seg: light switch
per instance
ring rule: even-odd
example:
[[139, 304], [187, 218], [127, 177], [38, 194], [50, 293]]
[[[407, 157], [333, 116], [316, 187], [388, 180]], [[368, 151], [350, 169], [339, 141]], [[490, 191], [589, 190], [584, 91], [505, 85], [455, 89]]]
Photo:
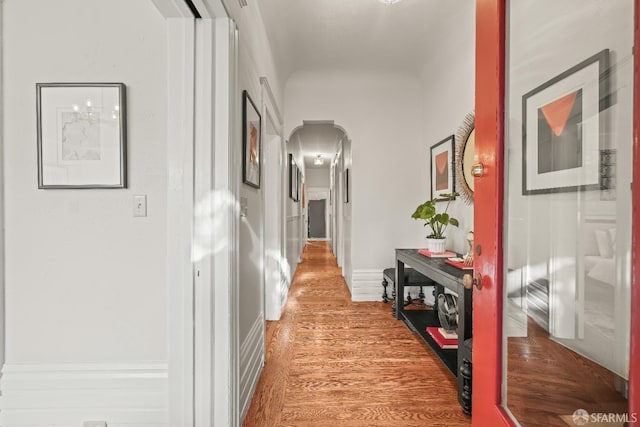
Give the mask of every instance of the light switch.
[[146, 195], [133, 195], [133, 217], [147, 217], [147, 202]]

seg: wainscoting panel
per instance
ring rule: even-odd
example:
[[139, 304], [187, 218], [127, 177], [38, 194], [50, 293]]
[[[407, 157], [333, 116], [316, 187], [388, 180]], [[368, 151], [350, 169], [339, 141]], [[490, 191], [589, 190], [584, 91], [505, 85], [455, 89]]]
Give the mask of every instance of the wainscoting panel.
[[[352, 301], [381, 301], [382, 299], [383, 288], [381, 284], [382, 280], [382, 269], [378, 270], [354, 270], [352, 278], [353, 279], [352, 294]], [[389, 297], [391, 294], [391, 287], [388, 287]]]
[[5, 364], [2, 370], [2, 377], [0, 381], [0, 423], [1, 427], [80, 426], [87, 420], [106, 421], [109, 427], [131, 427], [168, 426], [168, 367], [166, 363], [142, 364]]
[[240, 395], [241, 419], [245, 415], [264, 365], [264, 319], [261, 312], [260, 315], [256, 320], [247, 337], [240, 347]]

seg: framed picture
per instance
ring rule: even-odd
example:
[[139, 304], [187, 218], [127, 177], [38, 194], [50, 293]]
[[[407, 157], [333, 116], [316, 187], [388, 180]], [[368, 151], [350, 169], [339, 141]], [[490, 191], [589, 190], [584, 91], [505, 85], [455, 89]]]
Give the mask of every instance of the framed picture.
[[455, 136], [451, 135], [431, 147], [431, 199], [444, 200], [441, 196], [443, 194], [449, 194], [454, 192], [454, 180], [455, 176], [454, 161], [455, 156], [454, 146]]
[[349, 203], [350, 199], [350, 195], [349, 192], [350, 188], [349, 181], [350, 176], [349, 178], [350, 172], [349, 174], [349, 169], [347, 168], [344, 173], [344, 203]]
[[299, 202], [301, 198], [302, 177], [302, 173], [300, 169], [299, 169], [296, 164], [296, 201]]
[[289, 153], [287, 157], [288, 161], [288, 195], [291, 199], [295, 201], [295, 188], [297, 180], [296, 170], [296, 166], [295, 162], [293, 158], [293, 154]]
[[121, 83], [36, 83], [37, 113], [38, 189], [98, 188], [126, 188], [126, 108], [125, 85]]
[[258, 189], [260, 188], [261, 166], [261, 116], [246, 90], [243, 93], [243, 183]]
[[578, 64], [525, 94], [522, 101], [523, 127], [523, 176], [522, 191], [524, 195], [580, 191], [600, 188], [600, 171], [599, 166], [601, 142], [600, 112], [608, 107], [609, 101], [607, 72], [608, 74], [609, 50], [604, 50]]

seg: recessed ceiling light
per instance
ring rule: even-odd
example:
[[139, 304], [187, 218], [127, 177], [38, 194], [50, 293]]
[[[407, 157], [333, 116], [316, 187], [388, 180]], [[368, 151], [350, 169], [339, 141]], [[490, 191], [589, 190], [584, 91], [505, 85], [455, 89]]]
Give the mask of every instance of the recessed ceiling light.
[[317, 155], [317, 156], [314, 160], [314, 165], [320, 166], [323, 165], [324, 161], [324, 159], [320, 156], [322, 155]]
[[380, 2], [387, 5], [392, 5], [402, 0], [377, 0]]

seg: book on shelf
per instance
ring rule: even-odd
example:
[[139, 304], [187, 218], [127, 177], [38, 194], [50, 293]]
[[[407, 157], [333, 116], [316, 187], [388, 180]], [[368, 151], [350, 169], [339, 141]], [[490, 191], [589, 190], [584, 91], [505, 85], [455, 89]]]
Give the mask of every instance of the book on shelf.
[[435, 258], [446, 258], [455, 257], [457, 254], [451, 251], [437, 252], [432, 252], [427, 249], [419, 249], [418, 253], [424, 256]]
[[442, 349], [458, 349], [458, 338], [445, 338], [440, 332], [438, 327], [427, 327], [426, 331], [434, 340], [438, 346]]
[[464, 264], [464, 260], [461, 258], [456, 258], [458, 257], [454, 258], [448, 258], [444, 261], [448, 264], [460, 269], [467, 270], [473, 270], [473, 265], [466, 265]]
[[439, 326], [438, 331], [444, 338], [449, 339], [453, 339], [457, 340], [458, 338], [456, 331], [448, 331], [441, 327], [440, 328]]

